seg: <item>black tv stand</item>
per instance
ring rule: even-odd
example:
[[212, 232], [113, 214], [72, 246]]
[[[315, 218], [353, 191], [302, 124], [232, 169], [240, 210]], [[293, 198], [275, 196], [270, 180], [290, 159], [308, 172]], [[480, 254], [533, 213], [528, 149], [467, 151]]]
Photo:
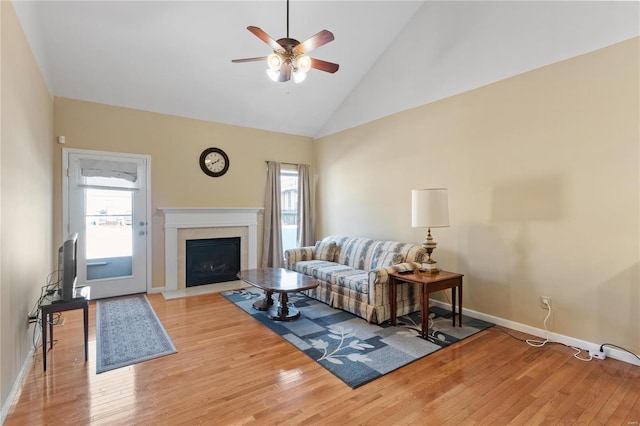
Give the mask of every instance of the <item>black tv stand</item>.
[[78, 286], [74, 291], [74, 298], [70, 301], [65, 301], [58, 298], [52, 299], [44, 299], [40, 307], [42, 314], [42, 337], [43, 359], [44, 372], [47, 368], [47, 340], [49, 340], [49, 349], [53, 349], [53, 314], [55, 313], [78, 309], [83, 309], [84, 323], [84, 338], [85, 362], [88, 361], [88, 304], [90, 300], [90, 286]]

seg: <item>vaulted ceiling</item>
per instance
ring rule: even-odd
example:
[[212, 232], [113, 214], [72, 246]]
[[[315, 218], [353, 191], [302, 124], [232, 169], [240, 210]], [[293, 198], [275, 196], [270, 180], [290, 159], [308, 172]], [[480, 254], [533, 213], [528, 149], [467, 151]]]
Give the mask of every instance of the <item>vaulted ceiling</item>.
[[333, 133], [386, 115], [469, 90], [526, 71], [621, 41], [638, 35], [638, 2], [540, 2], [313, 1], [295, 0], [290, 2], [290, 37], [303, 41], [324, 28], [333, 32], [336, 40], [312, 52], [311, 56], [340, 64], [340, 70], [333, 75], [312, 69], [304, 83], [274, 83], [267, 78], [265, 62], [231, 63], [232, 59], [267, 55], [272, 50], [245, 28], [250, 25], [258, 26], [275, 39], [286, 36], [286, 1], [16, 1], [12, 2], [52, 95], [267, 130], [316, 137]]

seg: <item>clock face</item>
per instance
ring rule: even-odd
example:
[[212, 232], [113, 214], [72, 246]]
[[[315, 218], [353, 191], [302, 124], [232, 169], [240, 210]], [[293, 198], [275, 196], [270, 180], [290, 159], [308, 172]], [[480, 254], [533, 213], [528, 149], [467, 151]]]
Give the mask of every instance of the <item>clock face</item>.
[[214, 177], [218, 177], [224, 175], [227, 171], [229, 167], [229, 159], [225, 152], [217, 148], [208, 148], [201, 153], [200, 160], [200, 166], [203, 172], [208, 175]]

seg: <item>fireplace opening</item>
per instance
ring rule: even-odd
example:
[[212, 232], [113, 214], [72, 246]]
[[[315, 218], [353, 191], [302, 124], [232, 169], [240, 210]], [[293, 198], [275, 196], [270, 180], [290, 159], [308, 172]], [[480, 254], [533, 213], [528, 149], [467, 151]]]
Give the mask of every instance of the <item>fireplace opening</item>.
[[236, 274], [240, 271], [240, 237], [232, 237], [230, 238], [219, 238], [188, 240], [186, 242], [186, 287], [191, 287], [201, 285], [237, 280]]

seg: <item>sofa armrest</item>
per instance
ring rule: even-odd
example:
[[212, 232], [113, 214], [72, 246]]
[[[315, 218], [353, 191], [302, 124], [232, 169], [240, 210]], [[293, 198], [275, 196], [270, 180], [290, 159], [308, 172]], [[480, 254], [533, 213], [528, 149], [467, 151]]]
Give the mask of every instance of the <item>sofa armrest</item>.
[[404, 270], [413, 270], [418, 268], [422, 265], [417, 262], [406, 262], [383, 268], [379, 268], [369, 271], [369, 304], [378, 306], [383, 304], [383, 301], [388, 299], [388, 289], [389, 273]]
[[314, 254], [314, 246], [310, 246], [306, 247], [302, 247], [291, 249], [285, 250], [284, 254], [285, 258], [285, 266], [287, 269], [291, 269], [292, 265], [300, 261], [313, 260]]

